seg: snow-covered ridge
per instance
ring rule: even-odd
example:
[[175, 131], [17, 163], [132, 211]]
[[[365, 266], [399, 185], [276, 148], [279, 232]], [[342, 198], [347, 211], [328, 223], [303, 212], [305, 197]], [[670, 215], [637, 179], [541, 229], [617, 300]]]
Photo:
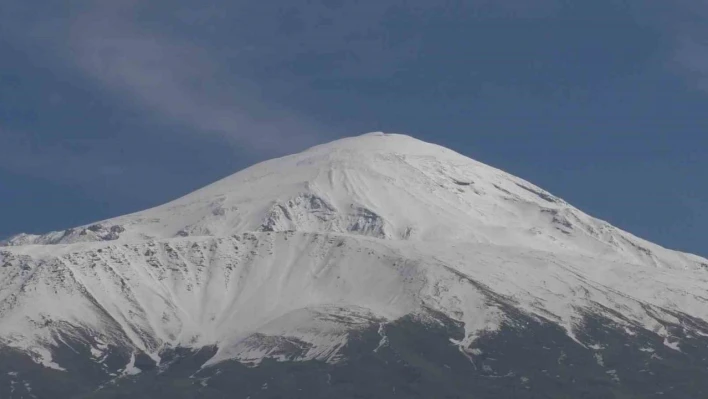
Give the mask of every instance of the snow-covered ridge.
[[61, 334], [90, 336], [91, 352], [101, 353], [107, 345], [143, 352], [158, 360], [162, 348], [218, 346], [218, 352], [209, 364], [230, 358], [256, 364], [265, 357], [334, 361], [351, 331], [431, 309], [464, 323], [467, 336], [458, 344], [467, 348], [480, 332], [497, 329], [509, 317], [505, 309], [512, 307], [534, 317], [561, 325], [570, 334], [585, 312], [598, 312], [628, 329], [664, 330], [680, 313], [708, 321], [706, 259], [665, 249], [587, 215], [537, 186], [446, 149], [405, 136], [378, 133], [340, 140], [293, 155], [261, 163], [157, 208], [41, 236], [17, 235], [0, 248], [0, 343], [28, 351], [47, 367], [62, 368], [52, 361], [50, 347], [58, 345]]
[[9, 239], [4, 245], [59, 244], [99, 241], [129, 242], [187, 236], [224, 236], [246, 232], [270, 231], [330, 232], [419, 241], [459, 241], [524, 247], [554, 252], [581, 253], [605, 259], [664, 267], [698, 269], [708, 267], [708, 261], [696, 256], [667, 250], [591, 217], [535, 185], [445, 148], [402, 135], [371, 133], [314, 147], [302, 153], [260, 163], [170, 203], [148, 210], [84, 226], [38, 236], [20, 235]]

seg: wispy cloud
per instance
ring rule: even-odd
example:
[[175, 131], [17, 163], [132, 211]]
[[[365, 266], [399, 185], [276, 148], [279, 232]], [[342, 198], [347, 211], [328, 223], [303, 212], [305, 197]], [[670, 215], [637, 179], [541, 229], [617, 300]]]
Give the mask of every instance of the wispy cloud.
[[[190, 34], [180, 34], [169, 27], [169, 23], [155, 24], [137, 17], [141, 8], [151, 3], [138, 0], [103, 1], [79, 0], [56, 8], [49, 0], [33, 4], [12, 0], [0, 3], [0, 32], [5, 39], [58, 81], [65, 80], [80, 91], [92, 94], [105, 111], [113, 106], [134, 109], [135, 120], [126, 121], [130, 134], [124, 134], [109, 121], [101, 122], [110, 112], [84, 117], [95, 122], [82, 126], [60, 124], [63, 119], [57, 112], [36, 109], [37, 118], [29, 121], [0, 126], [0, 168], [18, 174], [36, 177], [88, 191], [103, 198], [129, 195], [143, 201], [165, 200], [209, 182], [258, 160], [297, 151], [336, 136], [337, 131], [268, 98], [257, 83], [240, 77], [240, 71], [248, 66], [248, 59], [225, 62], [213, 46], [204, 46], [192, 40]], [[74, 149], [77, 135], [91, 139]], [[70, 111], [90, 112], [91, 108], [78, 105]], [[89, 129], [99, 127], [95, 132], [75, 132], [76, 129]], [[174, 151], [168, 155], [159, 153], [165, 148]], [[52, 121], [59, 121], [56, 131], [52, 131]], [[180, 165], [193, 162], [188, 171]], [[168, 21], [172, 16], [160, 16]], [[161, 6], [172, 7], [165, 1]]]
[[690, 35], [685, 35], [677, 39], [674, 57], [674, 61], [684, 75], [689, 84], [700, 90], [708, 92], [708, 42], [700, 42], [697, 38]]
[[678, 0], [669, 4], [668, 9], [663, 9], [660, 28], [673, 44], [673, 49], [670, 54], [670, 64], [678, 74], [683, 76], [688, 84], [697, 89], [708, 92], [708, 28], [704, 23], [708, 16], [708, 3], [702, 1], [688, 0]]
[[321, 141], [327, 129], [316, 122], [279, 106], [263, 102], [258, 87], [235, 76], [239, 72], [227, 73], [226, 66], [218, 63], [207, 50], [193, 43], [164, 32], [151, 31], [137, 24], [135, 14], [139, 1], [96, 2], [80, 12], [70, 23], [67, 43], [54, 41], [61, 48], [55, 49], [66, 57], [67, 63], [74, 65], [98, 83], [124, 99], [153, 113], [156, 118], [183, 128], [197, 135], [214, 135], [240, 148], [268, 153], [279, 153]]

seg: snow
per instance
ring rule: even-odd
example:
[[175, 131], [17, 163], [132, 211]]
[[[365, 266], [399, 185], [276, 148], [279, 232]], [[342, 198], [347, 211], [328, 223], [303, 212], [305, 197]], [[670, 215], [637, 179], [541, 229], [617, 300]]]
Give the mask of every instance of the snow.
[[[0, 247], [0, 342], [37, 353], [49, 352], [57, 326], [66, 325], [100, 334], [101, 340], [90, 352], [98, 359], [110, 345], [126, 346], [159, 360], [159, 351], [167, 347], [219, 347], [210, 364], [233, 358], [254, 365], [266, 357], [285, 359], [294, 356], [284, 348], [298, 349], [297, 360], [319, 359], [335, 362], [351, 331], [377, 325], [384, 346], [386, 322], [430, 308], [465, 324], [465, 338], [456, 342], [463, 354], [481, 333], [495, 330], [508, 319], [503, 306], [514, 306], [531, 316], [562, 325], [571, 337], [582, 312], [599, 312], [630, 331], [676, 322], [675, 311], [708, 321], [708, 306], [704, 295], [708, 282], [703, 258], [664, 249], [596, 219], [530, 183], [451, 151], [407, 136], [376, 133], [328, 143], [294, 155], [263, 162], [167, 204], [141, 212], [41, 236], [19, 235]], [[40, 361], [51, 367], [60, 367], [45, 356]], [[133, 357], [126, 369], [135, 371]]]
[[378, 345], [377, 346], [374, 350], [374, 352], [378, 352], [381, 349], [387, 346], [388, 346], [389, 342], [388, 336], [386, 335], [385, 328], [385, 323], [379, 323], [378, 333], [381, 338]]
[[665, 338], [663, 342], [664, 345], [669, 348], [676, 351], [681, 351], [680, 349], [679, 342], [670, 342], [668, 338]]
[[606, 371], [606, 374], [610, 375], [613, 381], [617, 383], [620, 383], [620, 379], [618, 375], [617, 370], [612, 369]]
[[36, 347], [32, 349], [33, 360], [45, 367], [59, 371], [67, 371], [65, 369], [53, 361], [51, 353], [48, 349], [40, 347]]
[[103, 352], [97, 348], [91, 347], [90, 350], [92, 357], [95, 357], [93, 358], [98, 359], [102, 357], [103, 356]]
[[141, 373], [143, 371], [136, 367], [135, 366], [135, 362], [136, 358], [135, 353], [132, 353], [129, 362], [124, 369], [123, 372], [124, 375], [136, 375]]

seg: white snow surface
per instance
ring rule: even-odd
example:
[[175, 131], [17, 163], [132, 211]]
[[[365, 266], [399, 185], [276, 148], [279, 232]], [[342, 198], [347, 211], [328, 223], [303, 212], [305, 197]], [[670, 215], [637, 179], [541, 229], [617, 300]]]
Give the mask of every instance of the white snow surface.
[[319, 359], [334, 362], [352, 330], [383, 324], [431, 308], [464, 323], [467, 337], [458, 344], [467, 348], [481, 332], [496, 330], [507, 317], [496, 298], [538, 318], [562, 325], [571, 334], [583, 311], [599, 312], [630, 329], [643, 328], [660, 331], [664, 323], [674, 323], [676, 311], [708, 321], [708, 259], [662, 248], [592, 217], [530, 183], [446, 149], [402, 135], [373, 133], [314, 147], [299, 154], [263, 162], [167, 204], [148, 210], [42, 236], [18, 235], [0, 246], [0, 343], [22, 349], [57, 369], [46, 349], [57, 344], [57, 331], [82, 340], [80, 332], [88, 332], [102, 343], [127, 346], [155, 356], [163, 347], [216, 345], [219, 349], [211, 364], [230, 359], [256, 364], [265, 357], [284, 359]]

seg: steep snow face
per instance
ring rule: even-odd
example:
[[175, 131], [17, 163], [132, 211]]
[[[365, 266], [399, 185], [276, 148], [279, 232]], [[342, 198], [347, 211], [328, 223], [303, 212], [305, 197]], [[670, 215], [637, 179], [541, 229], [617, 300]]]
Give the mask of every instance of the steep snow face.
[[[708, 277], [701, 271], [671, 271], [639, 265], [602, 262], [589, 258], [518, 248], [492, 246], [483, 244], [396, 241], [349, 235], [284, 232], [263, 232], [230, 237], [192, 237], [118, 245], [107, 243], [17, 247], [0, 251], [0, 343], [29, 351], [46, 367], [61, 368], [52, 358], [50, 348], [61, 343], [62, 336], [82, 341], [88, 334], [93, 342], [141, 351], [158, 360], [161, 350], [173, 347], [199, 348], [215, 344], [220, 349], [209, 364], [232, 358], [255, 365], [266, 357], [294, 360], [320, 359], [337, 362], [338, 352], [354, 330], [392, 321], [427, 308], [444, 314], [465, 324], [466, 336], [459, 346], [466, 348], [483, 332], [497, 330], [504, 321], [514, 321], [509, 308], [561, 325], [570, 334], [585, 312], [601, 314], [630, 330], [641, 328], [669, 335], [664, 324], [678, 324], [676, 315], [685, 314], [708, 321], [708, 301], [704, 295]], [[693, 335], [707, 335], [698, 325], [684, 328]]]
[[395, 319], [416, 309], [420, 304], [417, 294], [423, 283], [419, 265], [406, 261], [396, 251], [375, 242], [346, 243], [346, 239], [313, 234], [275, 233], [247, 234], [240, 236], [221, 238], [182, 239], [121, 245], [96, 243], [85, 246], [19, 247], [0, 254], [0, 342], [34, 351], [56, 342], [57, 333], [88, 332], [98, 341], [113, 345], [132, 347], [155, 356], [164, 346], [199, 347], [218, 344], [222, 350], [236, 358], [247, 358], [255, 349], [246, 340], [254, 333], [266, 334], [287, 331], [290, 338], [298, 338], [307, 346], [304, 357], [333, 353], [346, 337], [345, 328], [327, 329], [327, 317], [337, 317], [353, 327], [364, 320]]
[[[66, 337], [145, 352], [158, 362], [163, 348], [218, 346], [211, 364], [230, 358], [253, 364], [265, 358], [335, 360], [352, 331], [432, 309], [465, 324], [466, 337], [457, 343], [465, 350], [483, 331], [492, 331], [511, 318], [509, 309], [563, 326], [571, 334], [584, 313], [599, 313], [628, 329], [656, 330], [669, 337], [665, 324], [677, 324], [677, 314], [708, 320], [706, 259], [668, 250], [640, 239], [589, 216], [538, 187], [449, 150], [405, 136], [374, 134], [336, 141], [298, 154], [261, 163], [163, 206], [85, 226], [39, 236], [18, 235], [0, 249], [0, 344], [26, 350], [47, 367], [62, 368], [52, 358], [50, 348]], [[698, 324], [684, 327], [693, 334], [708, 335]]]
[[699, 257], [667, 250], [589, 216], [549, 193], [530, 183], [441, 147], [403, 135], [373, 133], [314, 147], [302, 153], [261, 163], [163, 206], [94, 224], [39, 236], [20, 235], [7, 240], [6, 245], [53, 244], [100, 241], [132, 242], [150, 239], [192, 236], [221, 236], [259, 231], [330, 232], [363, 235], [377, 238], [422, 241], [459, 241], [529, 248], [555, 252], [583, 254], [597, 258], [663, 267], [695, 270], [708, 267], [708, 261]]

